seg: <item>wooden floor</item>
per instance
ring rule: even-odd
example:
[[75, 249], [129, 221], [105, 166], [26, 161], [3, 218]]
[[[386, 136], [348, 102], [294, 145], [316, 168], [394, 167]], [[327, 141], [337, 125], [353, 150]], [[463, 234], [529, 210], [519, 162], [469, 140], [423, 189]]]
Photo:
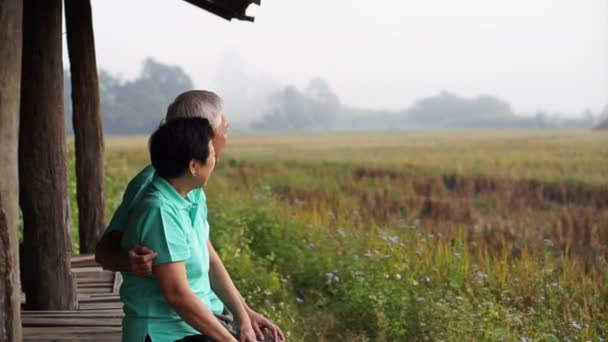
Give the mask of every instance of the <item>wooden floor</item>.
[[121, 340], [121, 321], [123, 316], [122, 305], [119, 298], [118, 291], [122, 280], [120, 274], [102, 270], [102, 268], [95, 263], [92, 255], [85, 255], [72, 257], [72, 270], [76, 276], [78, 301], [78, 309], [73, 311], [22, 311], [22, 320], [24, 341], [101, 341], [106, 342]]

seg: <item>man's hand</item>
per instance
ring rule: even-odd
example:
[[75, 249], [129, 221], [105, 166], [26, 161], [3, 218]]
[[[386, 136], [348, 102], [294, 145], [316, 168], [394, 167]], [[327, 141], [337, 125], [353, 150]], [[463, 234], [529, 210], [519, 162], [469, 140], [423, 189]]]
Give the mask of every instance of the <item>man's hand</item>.
[[128, 266], [129, 272], [137, 276], [146, 277], [152, 275], [152, 261], [159, 254], [143, 246], [136, 245], [128, 251]]
[[249, 308], [248, 308], [247, 312], [253, 329], [259, 341], [265, 341], [265, 332], [270, 331], [273, 337], [273, 341], [278, 342], [286, 341], [283, 333], [279, 327], [271, 321], [265, 317]]

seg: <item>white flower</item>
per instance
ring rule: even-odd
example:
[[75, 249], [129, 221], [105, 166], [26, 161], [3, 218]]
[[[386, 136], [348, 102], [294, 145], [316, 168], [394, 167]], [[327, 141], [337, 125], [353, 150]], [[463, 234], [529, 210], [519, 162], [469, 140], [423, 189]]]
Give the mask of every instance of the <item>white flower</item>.
[[574, 328], [578, 330], [582, 329], [582, 326], [578, 323], [576, 321], [572, 320], [571, 322], [570, 320], [570, 325]]

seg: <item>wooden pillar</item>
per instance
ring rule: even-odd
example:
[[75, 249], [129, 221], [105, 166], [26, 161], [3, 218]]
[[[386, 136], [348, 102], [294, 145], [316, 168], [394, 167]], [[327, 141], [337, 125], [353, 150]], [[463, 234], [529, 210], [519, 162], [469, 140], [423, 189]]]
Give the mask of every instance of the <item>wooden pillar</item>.
[[105, 226], [104, 221], [104, 147], [98, 81], [90, 0], [65, 0], [65, 7], [68, 49], [70, 61], [72, 91], [73, 125], [75, 140], [77, 187], [77, 194], [79, 218], [80, 253], [93, 253]]
[[23, 15], [23, 54], [21, 100], [21, 116], [19, 138], [19, 176], [20, 202], [23, 215], [24, 231], [22, 270], [23, 288], [26, 294], [26, 307], [31, 309], [50, 310], [76, 309], [75, 283], [70, 269], [71, 245], [70, 231], [71, 227], [67, 187], [66, 142], [64, 120], [62, 48], [62, 0], [24, 0]]
[[22, 0], [0, 0], [0, 153], [0, 325], [0, 341], [18, 342], [22, 340], [20, 313], [20, 289], [18, 251], [18, 197], [19, 193], [18, 182], [18, 148], [19, 114], [22, 48]]

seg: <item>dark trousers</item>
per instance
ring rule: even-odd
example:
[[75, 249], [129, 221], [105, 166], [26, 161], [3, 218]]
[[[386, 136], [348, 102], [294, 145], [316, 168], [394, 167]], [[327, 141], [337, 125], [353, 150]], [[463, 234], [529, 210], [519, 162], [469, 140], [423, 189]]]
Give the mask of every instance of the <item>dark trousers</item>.
[[[234, 337], [238, 339], [238, 331], [232, 313], [226, 309], [221, 315], [214, 315], [220, 322]], [[173, 342], [214, 342], [211, 338], [205, 335], [191, 335], [175, 341]], [[151, 340], [150, 335], [146, 336], [145, 342], [156, 342]]]

